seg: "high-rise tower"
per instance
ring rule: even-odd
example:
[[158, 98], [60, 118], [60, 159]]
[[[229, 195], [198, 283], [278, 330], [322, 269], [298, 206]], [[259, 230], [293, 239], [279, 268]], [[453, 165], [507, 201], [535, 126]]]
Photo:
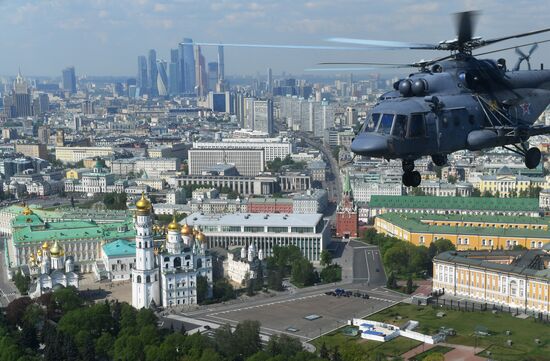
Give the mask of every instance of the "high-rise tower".
[[179, 44], [179, 54], [180, 72], [182, 92], [190, 94], [195, 92], [196, 79], [195, 68], [195, 58], [193, 44], [193, 40], [189, 38], [184, 38], [182, 43]]
[[153, 218], [151, 202], [143, 194], [136, 204], [135, 226], [136, 232], [136, 260], [135, 267], [132, 271], [132, 305], [138, 309], [151, 307], [151, 304], [160, 305], [159, 282], [159, 269], [155, 262], [156, 258], [154, 250], [152, 224]]
[[162, 60], [157, 60], [157, 85], [158, 95], [164, 97], [168, 95], [168, 91], [169, 87], [167, 71], [167, 65], [166, 61]]
[[353, 199], [349, 173], [346, 173], [343, 186], [343, 190], [344, 196], [337, 208], [336, 217], [336, 236], [347, 239], [351, 238], [358, 237], [358, 211]]
[[140, 89], [140, 93], [143, 94], [148, 91], [147, 90], [149, 86], [148, 85], [148, 81], [147, 62], [147, 58], [144, 56], [138, 56], [138, 68], [137, 81], [137, 85]]
[[157, 69], [156, 52], [154, 49], [150, 49], [148, 55], [148, 76], [150, 83], [149, 95], [154, 97], [158, 95], [157, 79], [158, 73]]
[[77, 90], [76, 83], [75, 67], [68, 67], [62, 70], [62, 82], [63, 90], [68, 92], [71, 94], [76, 94]]

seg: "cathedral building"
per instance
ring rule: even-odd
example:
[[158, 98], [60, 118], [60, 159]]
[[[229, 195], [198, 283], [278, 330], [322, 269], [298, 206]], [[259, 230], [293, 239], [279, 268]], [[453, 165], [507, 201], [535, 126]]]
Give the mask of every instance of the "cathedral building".
[[136, 308], [148, 308], [153, 306], [172, 307], [180, 305], [197, 304], [197, 278], [202, 275], [207, 281], [207, 297], [212, 297], [212, 259], [207, 248], [206, 236], [197, 228], [193, 229], [186, 224], [182, 227], [176, 222], [175, 215], [172, 221], [168, 226], [166, 240], [162, 246], [156, 248], [153, 241], [153, 219], [154, 215], [150, 201], [143, 194], [136, 204], [135, 226], [136, 230], [136, 264], [132, 271], [132, 305]]
[[348, 172], [345, 178], [343, 189], [344, 196], [337, 208], [336, 217], [336, 237], [349, 238], [358, 237], [358, 225], [359, 217], [358, 210], [353, 198], [350, 180]]
[[28, 265], [29, 271], [32, 281], [29, 291], [29, 295], [33, 298], [39, 297], [44, 293], [49, 292], [58, 288], [72, 286], [78, 288], [79, 282], [78, 276], [74, 271], [74, 262], [72, 257], [66, 257], [63, 249], [56, 240], [50, 248], [49, 242], [44, 242], [41, 248], [34, 254], [30, 254]]

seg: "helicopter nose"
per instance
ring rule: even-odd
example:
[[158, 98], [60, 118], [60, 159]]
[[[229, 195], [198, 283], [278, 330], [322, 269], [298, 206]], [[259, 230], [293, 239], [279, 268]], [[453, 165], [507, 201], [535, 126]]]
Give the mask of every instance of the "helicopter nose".
[[383, 136], [372, 134], [364, 133], [357, 136], [353, 141], [351, 145], [351, 149], [355, 154], [367, 156], [377, 157], [381, 157], [385, 155], [388, 151], [388, 146], [386, 137], [381, 137]]

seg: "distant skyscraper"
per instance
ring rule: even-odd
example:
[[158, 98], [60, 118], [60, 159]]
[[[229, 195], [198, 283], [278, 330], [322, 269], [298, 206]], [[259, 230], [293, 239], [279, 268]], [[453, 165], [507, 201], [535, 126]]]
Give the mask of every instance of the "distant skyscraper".
[[208, 64], [208, 73], [207, 78], [208, 76], [208, 91], [212, 91], [216, 90], [216, 85], [218, 82], [218, 75], [219, 67], [217, 62], [211, 62], [209, 63]]
[[272, 100], [268, 99], [269, 100], [255, 100], [253, 103], [253, 130], [261, 131], [269, 134], [270, 136], [273, 132], [273, 104]]
[[68, 92], [71, 94], [76, 94], [77, 90], [76, 85], [76, 81], [75, 68], [73, 67], [68, 67], [62, 70], [62, 84], [63, 90]]
[[179, 53], [178, 49], [170, 49], [170, 62], [167, 69], [168, 70], [169, 88], [169, 95], [174, 95], [183, 92], [181, 83], [182, 79], [179, 68]]
[[156, 56], [156, 52], [154, 49], [150, 49], [148, 55], [148, 77], [150, 80], [149, 96], [158, 96], [157, 79], [158, 74]]
[[140, 89], [142, 94], [148, 90], [149, 86], [148, 81], [147, 62], [147, 58], [144, 56], [138, 56], [138, 68], [137, 81], [137, 85]]
[[157, 85], [158, 95], [161, 96], [167, 96], [168, 94], [168, 78], [166, 69], [167, 65], [166, 61], [162, 60], [157, 60]]
[[220, 91], [224, 91], [225, 89], [225, 78], [224, 57], [224, 47], [222, 46], [218, 46], [218, 81], [217, 90]]
[[12, 100], [11, 105], [14, 106], [14, 117], [25, 117], [32, 116], [31, 97], [31, 92], [27, 82], [22, 76], [19, 71], [13, 86], [14, 91]]
[[196, 94], [201, 97], [206, 96], [208, 87], [206, 69], [205, 59], [201, 52], [200, 46], [195, 46], [194, 51], [196, 60], [195, 65]]
[[273, 69], [269, 68], [267, 70], [267, 76], [266, 89], [268, 93], [272, 93], [273, 89], [273, 83], [272, 70]]
[[189, 38], [184, 38], [182, 43], [180, 43], [178, 48], [179, 52], [180, 76], [181, 78], [180, 83], [181, 89], [183, 93], [195, 93], [196, 79], [196, 70], [193, 40]]

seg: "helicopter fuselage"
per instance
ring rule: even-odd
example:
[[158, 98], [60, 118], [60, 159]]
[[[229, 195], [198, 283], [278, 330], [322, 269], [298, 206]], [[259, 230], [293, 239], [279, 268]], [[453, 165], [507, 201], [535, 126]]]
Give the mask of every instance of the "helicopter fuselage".
[[463, 59], [444, 62], [434, 65], [430, 70], [413, 74], [395, 84], [395, 90], [384, 94], [370, 112], [361, 132], [353, 140], [350, 150], [359, 155], [413, 161], [423, 156], [446, 155], [462, 149], [477, 150], [525, 142], [531, 135], [550, 133], [550, 129], [533, 132], [533, 124], [550, 103], [550, 70], [507, 71], [492, 60], [479, 60], [470, 56]]

